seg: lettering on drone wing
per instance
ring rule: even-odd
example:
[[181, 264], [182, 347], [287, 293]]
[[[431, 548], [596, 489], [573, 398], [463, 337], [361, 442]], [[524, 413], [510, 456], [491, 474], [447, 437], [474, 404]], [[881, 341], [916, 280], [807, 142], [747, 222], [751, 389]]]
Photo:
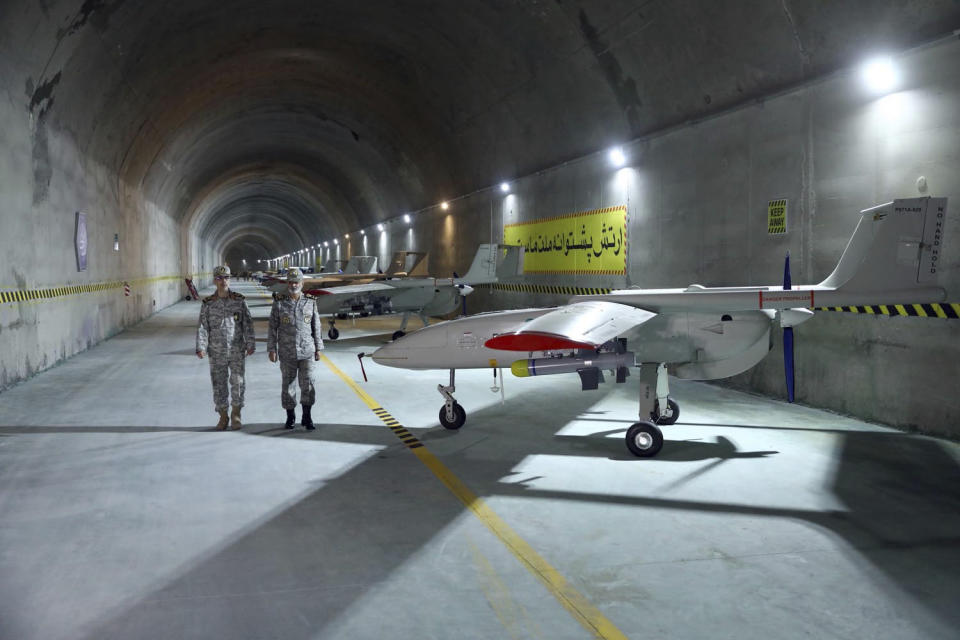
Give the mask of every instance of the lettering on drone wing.
[[791, 306], [812, 308], [814, 305], [814, 290], [804, 292], [800, 291], [794, 292], [785, 291], [781, 292], [770, 292], [758, 291], [760, 309], [767, 308], [782, 308]]
[[476, 337], [470, 332], [464, 332], [457, 340], [458, 347], [464, 349], [472, 348], [476, 348], [478, 342]]
[[931, 204], [936, 204], [935, 210], [929, 211], [924, 226], [923, 237], [921, 245], [920, 262], [918, 274], [918, 282], [923, 283], [936, 282], [939, 266], [943, 237], [943, 229], [946, 216], [945, 205], [943, 199], [932, 200]]

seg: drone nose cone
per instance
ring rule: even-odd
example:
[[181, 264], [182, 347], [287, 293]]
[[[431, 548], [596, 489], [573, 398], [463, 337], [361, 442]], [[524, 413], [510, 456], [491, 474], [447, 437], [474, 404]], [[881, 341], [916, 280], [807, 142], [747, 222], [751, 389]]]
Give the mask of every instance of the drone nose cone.
[[396, 340], [379, 348], [371, 354], [371, 358], [377, 363], [385, 366], [402, 367], [404, 362], [407, 360], [406, 349], [402, 348], [398, 348]]

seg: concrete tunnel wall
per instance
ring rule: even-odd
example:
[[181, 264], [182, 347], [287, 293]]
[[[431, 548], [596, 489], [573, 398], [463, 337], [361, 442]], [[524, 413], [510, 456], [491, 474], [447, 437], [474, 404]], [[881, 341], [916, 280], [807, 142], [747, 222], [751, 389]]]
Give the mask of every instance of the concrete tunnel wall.
[[[656, 5], [624, 15], [614, 3], [569, 4], [512, 16], [510, 35], [498, 34], [503, 17], [487, 3], [433, 8], [438, 25], [399, 24], [407, 14], [386, 2], [370, 13], [396, 29], [380, 32], [379, 49], [356, 43], [258, 28], [272, 3], [238, 3], [235, 20], [204, 21], [200, 4], [191, 9], [64, 1], [53, 3], [11, 3], [0, 9], [0, 194], [2, 291], [55, 291], [53, 298], [0, 305], [0, 390], [181, 299], [184, 274], [208, 284], [210, 268], [221, 259], [252, 260], [339, 237], [320, 257], [375, 252], [385, 261], [395, 249], [428, 250], [430, 271], [440, 277], [465, 272], [479, 242], [500, 239], [503, 223], [624, 204], [629, 214], [630, 261], [628, 278], [535, 277], [540, 284], [612, 287], [779, 283], [784, 250], [793, 253], [795, 282], [818, 281], [832, 269], [860, 209], [897, 197], [919, 194], [915, 178], [925, 175], [929, 194], [951, 197], [948, 239], [957, 248], [957, 45], [951, 40], [899, 55], [907, 81], [895, 101], [864, 96], [846, 67], [832, 77], [822, 75], [849, 59], [850, 47], [881, 34], [922, 39], [956, 21], [956, 9], [940, 1], [871, 13], [869, 0], [844, 5], [854, 22], [800, 4], [789, 11], [757, 2], [731, 15], [692, 6]], [[824, 313], [798, 330], [798, 396], [801, 401], [894, 425], [957, 436], [958, 322], [912, 318], [862, 318]], [[288, 1], [269, 17], [288, 30], [359, 19], [351, 3], [327, 3], [321, 20], [305, 20]], [[777, 347], [760, 366], [727, 384], [777, 396], [784, 395]], [[469, 299], [469, 311], [556, 303], [563, 297], [480, 290]], [[777, 240], [765, 236], [766, 201], [789, 199], [791, 234]], [[453, 24], [468, 31], [484, 66], [458, 53], [448, 40], [421, 37], [421, 27], [447, 33]], [[73, 247], [74, 213], [88, 213], [89, 269], [77, 273]], [[604, 156], [606, 142], [627, 141], [628, 168], [615, 173]], [[763, 55], [737, 49], [751, 20], [763, 25]], [[332, 79], [316, 71], [307, 42], [327, 42]], [[710, 45], [733, 56], [702, 57], [684, 36], [711, 32]], [[179, 87], [164, 85], [165, 64], [174, 72], [203, 69]], [[322, 92], [304, 103], [292, 88], [305, 78]], [[956, 302], [957, 254], [949, 252], [945, 275]], [[224, 38], [251, 28], [248, 50]], [[100, 290], [62, 296], [60, 287], [100, 285]], [[487, 182], [502, 178], [514, 185], [508, 197]], [[337, 105], [311, 121], [312, 102]], [[805, 87], [780, 95], [778, 89], [805, 80]], [[162, 36], [138, 37], [153, 22]], [[448, 212], [425, 203], [450, 200]], [[425, 71], [437, 72], [423, 95]], [[125, 280], [133, 286], [129, 299], [118, 285]], [[275, 114], [297, 106], [286, 122]], [[890, 107], [904, 118], [885, 119]], [[179, 24], [179, 11], [195, 21]], [[651, 43], [632, 43], [638, 33]]]
[[[0, 289], [24, 300], [0, 305], [0, 390], [93, 345], [181, 298], [182, 277], [178, 252], [179, 224], [153, 203], [144, 200], [137, 188], [119, 180], [114, 170], [90, 153], [90, 133], [84, 130], [85, 95], [91, 102], [101, 97], [79, 86], [69, 102], [54, 111], [54, 90], [63, 77], [59, 74], [39, 86], [36, 71], [51, 61], [39, 57], [41, 49], [31, 46], [31, 39], [39, 37], [37, 32], [2, 29], [0, 40], [0, 220]], [[78, 271], [75, 237], [77, 212], [85, 213], [88, 242], [86, 270]], [[130, 283], [130, 296], [124, 295], [123, 282]]]

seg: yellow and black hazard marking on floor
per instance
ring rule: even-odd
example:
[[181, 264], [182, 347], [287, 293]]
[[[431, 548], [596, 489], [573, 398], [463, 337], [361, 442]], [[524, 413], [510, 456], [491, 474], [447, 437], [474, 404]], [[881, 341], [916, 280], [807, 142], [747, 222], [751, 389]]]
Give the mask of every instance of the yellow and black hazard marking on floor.
[[626, 640], [626, 636], [571, 584], [504, 521], [478, 496], [468, 487], [421, 442], [414, 437], [355, 381], [338, 368], [327, 356], [322, 354], [321, 359], [329, 369], [350, 387], [354, 392], [404, 443], [407, 447], [501, 542], [533, 576], [537, 578], [579, 624], [589, 632], [591, 637], [609, 640]]
[[424, 445], [398, 421], [382, 407], [375, 407], [371, 409], [377, 416], [408, 448], [415, 449]]
[[493, 289], [497, 290], [517, 292], [550, 294], [573, 295], [600, 295], [609, 293], [613, 290], [609, 288], [591, 287], [581, 287], [527, 284], [516, 284], [496, 283], [491, 285]]
[[855, 313], [871, 315], [924, 317], [950, 319], [960, 319], [960, 303], [929, 303], [927, 304], [877, 305], [865, 306], [823, 307], [816, 307], [820, 311], [829, 311]]
[[34, 289], [24, 289], [0, 291], [0, 304], [19, 302], [45, 301], [69, 296], [117, 290], [122, 292], [124, 285], [137, 286], [168, 280], [181, 279], [180, 275], [172, 275], [137, 279], [125, 281], [121, 280], [87, 284]]

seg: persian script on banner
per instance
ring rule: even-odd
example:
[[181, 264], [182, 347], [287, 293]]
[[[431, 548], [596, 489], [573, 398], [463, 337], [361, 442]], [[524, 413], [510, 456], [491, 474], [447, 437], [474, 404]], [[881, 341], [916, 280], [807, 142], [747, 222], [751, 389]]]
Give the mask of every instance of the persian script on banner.
[[626, 206], [617, 206], [519, 223], [504, 225], [504, 244], [525, 246], [524, 273], [626, 275]]

